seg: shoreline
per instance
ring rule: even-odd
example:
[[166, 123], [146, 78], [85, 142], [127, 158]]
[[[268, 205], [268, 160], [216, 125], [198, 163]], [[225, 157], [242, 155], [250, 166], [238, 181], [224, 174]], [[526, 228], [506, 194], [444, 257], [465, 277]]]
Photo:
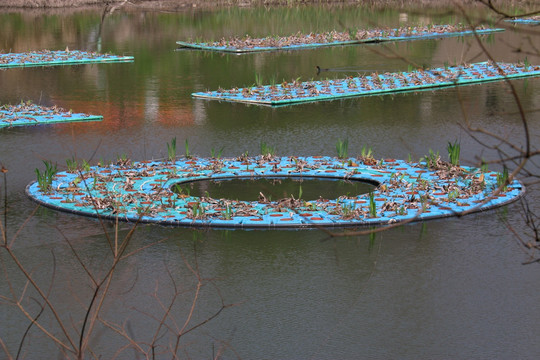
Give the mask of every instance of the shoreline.
[[[316, 0], [196, 0], [5, 0], [0, 3], [0, 10], [50, 9], [61, 8], [70, 8], [99, 7], [107, 6], [120, 8], [169, 11], [197, 8], [232, 7], [277, 6], [322, 5], [351, 5], [381, 7], [401, 7], [405, 8], [416, 7], [444, 7], [455, 6], [456, 1], [450, 0], [331, 0], [320, 1]], [[514, 6], [535, 6], [536, 0], [513, 0], [509, 1], [499, 0], [494, 0], [493, 5], [505, 7]], [[486, 6], [476, 0], [457, 0], [461, 4], [469, 5]]]

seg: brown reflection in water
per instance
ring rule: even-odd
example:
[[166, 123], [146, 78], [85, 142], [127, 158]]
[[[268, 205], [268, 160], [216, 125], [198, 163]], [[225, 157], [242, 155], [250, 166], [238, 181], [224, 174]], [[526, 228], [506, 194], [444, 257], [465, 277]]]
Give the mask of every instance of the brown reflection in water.
[[185, 106], [179, 107], [173, 107], [165, 105], [158, 108], [156, 122], [165, 127], [170, 127], [185, 126], [194, 124], [194, 118], [191, 104], [185, 104]]
[[[100, 122], [82, 122], [73, 124], [80, 133], [90, 132], [104, 135], [112, 131], [117, 130], [139, 128], [143, 126], [147, 123], [156, 123], [164, 127], [172, 127], [185, 126], [194, 124], [194, 118], [191, 104], [187, 103], [182, 106], [177, 107], [159, 103], [153, 105], [134, 102], [128, 102], [118, 103], [110, 101], [94, 99], [82, 100], [72, 100], [66, 101], [59, 98], [52, 97], [53, 104], [68, 110], [72, 109], [73, 112], [81, 112], [93, 115], [102, 115], [104, 119]], [[72, 130], [66, 126], [58, 129], [60, 133], [70, 133]]]

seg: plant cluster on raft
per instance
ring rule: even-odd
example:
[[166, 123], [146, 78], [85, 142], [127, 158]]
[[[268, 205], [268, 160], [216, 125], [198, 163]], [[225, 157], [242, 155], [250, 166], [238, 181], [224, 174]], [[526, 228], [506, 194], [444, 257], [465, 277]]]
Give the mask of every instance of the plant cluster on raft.
[[23, 53], [0, 53], [0, 64], [21, 63], [31, 63], [54, 62], [71, 61], [76, 60], [89, 59], [106, 58], [114, 55], [100, 53], [96, 52], [72, 50], [67, 49], [64, 51], [42, 50]]
[[[400, 37], [423, 36], [434, 34], [440, 34], [466, 31], [471, 29], [468, 25], [457, 24], [455, 25], [437, 25], [415, 26], [410, 26], [395, 28], [353, 29], [346, 31], [336, 31], [336, 30], [320, 33], [312, 33], [304, 34], [300, 32], [290, 36], [272, 36], [261, 38], [253, 38], [248, 35], [241, 38], [235, 37], [226, 39], [224, 38], [219, 41], [204, 43], [205, 46], [232, 48], [237, 49], [256, 48], [275, 47], [277, 48], [296, 45], [317, 44], [323, 44], [335, 42], [343, 42], [385, 38], [390, 37]], [[479, 26], [475, 30], [483, 30], [487, 27]]]
[[4, 122], [11, 123], [17, 120], [25, 119], [33, 121], [36, 121], [35, 117], [40, 116], [50, 116], [50, 117], [59, 115], [66, 116], [71, 115], [71, 110], [67, 111], [59, 107], [55, 106], [47, 107], [34, 104], [30, 101], [26, 101], [16, 105], [4, 105], [0, 106], [0, 122]]
[[525, 59], [525, 62], [516, 64], [496, 63], [489, 61], [485, 64], [465, 64], [457, 66], [448, 66], [438, 69], [420, 69], [408, 72], [386, 72], [382, 74], [375, 72], [369, 75], [352, 76], [342, 79], [329, 79], [317, 81], [311, 81], [301, 82], [298, 78], [290, 82], [285, 81], [279, 84], [241, 88], [235, 88], [227, 90], [220, 88], [216, 91], [210, 93], [222, 97], [236, 97], [240, 95], [245, 98], [253, 98], [266, 101], [278, 101], [288, 99], [311, 97], [325, 95], [340, 94], [350, 92], [367, 92], [375, 90], [396, 90], [419, 86], [432, 85], [443, 83], [455, 82], [459, 79], [482, 79], [497, 76], [507, 76], [519, 73], [523, 71], [540, 71], [540, 66], [530, 65]]
[[[234, 216], [260, 217], [270, 212], [299, 213], [323, 211], [345, 220], [370, 218], [384, 215], [392, 217], [405, 214], [409, 209], [428, 209], [432, 206], [442, 206], [451, 202], [459, 205], [475, 194], [492, 191], [497, 185], [487, 182], [481, 169], [466, 169], [442, 160], [438, 154], [431, 153], [419, 162], [409, 164], [412, 168], [425, 169], [417, 171], [421, 173], [429, 170], [440, 182], [419, 178], [412, 179], [410, 174], [398, 170], [392, 173], [390, 180], [383, 183], [371, 193], [369, 199], [364, 194], [357, 197], [340, 196], [336, 201], [322, 198], [307, 201], [293, 196], [273, 201], [261, 193], [259, 201], [253, 202], [224, 199], [215, 199], [209, 196], [194, 197], [182, 192], [174, 192], [163, 186], [166, 181], [177, 179], [183, 181], [230, 172], [234, 164], [241, 162], [241, 166], [255, 174], [254, 169], [264, 169], [266, 176], [286, 170], [292, 176], [301, 176], [303, 171], [326, 168], [346, 170], [347, 178], [357, 173], [359, 164], [372, 170], [384, 171], [397, 164], [393, 159], [375, 160], [370, 150], [365, 150], [363, 155], [353, 158], [333, 158], [314, 163], [298, 157], [278, 158], [270, 154], [253, 157], [244, 154], [234, 159], [205, 159], [201, 161], [191, 158], [184, 161], [142, 162], [133, 163], [127, 159], [120, 159], [114, 164], [68, 170], [78, 176], [67, 184], [56, 176], [57, 186], [40, 187], [41, 192], [50, 196], [62, 196], [66, 201], [104, 213], [121, 215], [131, 211], [144, 216], [154, 217], [173, 212], [182, 214], [189, 219], [216, 219], [229, 220]], [[143, 192], [141, 184], [149, 184], [152, 190]], [[375, 207], [374, 199], [383, 202]]]
[[517, 20], [534, 21], [540, 21], [540, 15], [531, 15], [533, 16], [519, 17], [514, 17], [513, 20]]

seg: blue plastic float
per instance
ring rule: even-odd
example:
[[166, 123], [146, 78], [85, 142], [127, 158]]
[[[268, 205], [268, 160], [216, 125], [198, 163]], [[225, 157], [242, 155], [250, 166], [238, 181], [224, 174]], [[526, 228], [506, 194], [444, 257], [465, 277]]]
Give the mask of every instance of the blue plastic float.
[[80, 113], [73, 113], [70, 111], [66, 111], [55, 106], [51, 107], [45, 107], [27, 103], [22, 103], [18, 105], [8, 105], [0, 106], [0, 128], [5, 127], [34, 125], [83, 121], [101, 121], [104, 117]]
[[40, 51], [35, 51], [24, 53], [0, 53], [0, 68], [28, 67], [43, 66], [73, 65], [77, 64], [98, 63], [121, 62], [133, 62], [134, 56], [121, 56], [74, 50], [57, 51], [45, 50]]
[[506, 22], [511, 22], [517, 24], [535, 25], [539, 25], [540, 23], [540, 17], [536, 17], [534, 18], [521, 18], [509, 19], [505, 19]]
[[444, 87], [475, 84], [484, 82], [540, 76], [540, 66], [520, 64], [482, 62], [473, 64], [423, 70], [379, 74], [375, 73], [367, 76], [315, 81], [283, 83], [281, 84], [229, 89], [230, 90], [219, 89], [215, 91], [192, 93], [193, 97], [205, 99], [230, 101], [254, 104], [275, 106], [359, 96], [376, 95]]
[[442, 38], [446, 37], [467, 36], [474, 34], [484, 35], [505, 30], [500, 28], [467, 30], [463, 25], [454, 26], [446, 25], [433, 25], [428, 27], [408, 27], [393, 29], [381, 29], [357, 30], [354, 35], [347, 32], [340, 32], [334, 31], [322, 34], [299, 34], [286, 37], [270, 37], [255, 39], [248, 37], [241, 39], [222, 40], [218, 42], [198, 42], [176, 41], [182, 47], [203, 50], [223, 52], [240, 53], [282, 50], [296, 50], [332, 46], [397, 41], [406, 41]]
[[[26, 191], [32, 199], [47, 207], [76, 214], [109, 219], [180, 226], [227, 228], [274, 228], [337, 227], [395, 223], [409, 220], [420, 221], [486, 210], [509, 203], [519, 198], [526, 191], [520, 182], [514, 181], [502, 192], [494, 194], [502, 175], [495, 172], [484, 172], [477, 168], [452, 166], [439, 160], [435, 167], [429, 168], [426, 163], [412, 163], [391, 159], [377, 161], [372, 158], [298, 157], [258, 157], [233, 159], [192, 158], [175, 161], [148, 161], [122, 165], [94, 166], [86, 170], [57, 173], [49, 186], [35, 182], [28, 185]], [[379, 184], [372, 193], [352, 197], [342, 196], [336, 199], [282, 199], [274, 201], [242, 201], [193, 196], [174, 192], [170, 189], [178, 184], [207, 179], [256, 178], [262, 177], [325, 178], [364, 181]]]

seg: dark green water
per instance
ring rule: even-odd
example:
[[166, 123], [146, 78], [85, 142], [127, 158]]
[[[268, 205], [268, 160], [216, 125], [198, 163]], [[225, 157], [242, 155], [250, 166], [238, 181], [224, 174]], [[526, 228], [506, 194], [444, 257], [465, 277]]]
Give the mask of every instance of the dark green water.
[[[7, 168], [7, 234], [17, 255], [49, 297], [76, 345], [86, 309], [93, 295], [91, 273], [96, 281], [104, 277], [115, 247], [115, 224], [96, 220], [39, 208], [23, 192], [47, 159], [62, 167], [71, 156], [95, 162], [125, 154], [134, 161], [167, 157], [166, 145], [175, 136], [181, 145], [188, 138], [192, 154], [203, 157], [223, 147], [223, 156], [258, 153], [262, 141], [276, 149], [278, 155], [335, 155], [337, 139], [349, 139], [349, 155], [358, 156], [364, 146], [371, 147], [376, 158], [418, 159], [432, 149], [445, 157], [447, 143], [460, 140], [463, 164], [478, 164], [481, 156], [487, 160], [498, 159], [499, 154], [473, 139], [463, 125], [465, 120], [524, 146], [524, 132], [515, 101], [505, 83], [498, 83], [392, 96], [360, 98], [276, 108], [193, 100], [190, 93], [207, 89], [238, 87], [255, 84], [256, 73], [266, 81], [348, 76], [363, 70], [383, 72], [405, 70], [409, 66], [396, 53], [419, 65], [442, 66], [446, 62], [487, 60], [472, 38], [419, 41], [384, 45], [354, 46], [236, 56], [175, 49], [175, 40], [251, 35], [256, 36], [337, 29], [353, 26], [396, 26], [424, 22], [453, 23], [464, 18], [444, 12], [422, 13], [402, 10], [307, 6], [303, 7], [221, 9], [173, 13], [118, 10], [101, 22], [101, 9], [58, 13], [16, 12], [0, 13], [0, 50], [18, 52], [40, 49], [81, 49], [134, 55], [135, 63], [0, 70], [0, 104], [28, 101], [105, 116], [102, 122], [0, 129], [0, 164]], [[404, 226], [383, 233], [334, 238], [319, 230], [283, 231], [227, 231], [139, 226], [117, 269], [88, 344], [96, 357], [112, 358], [120, 348], [119, 359], [137, 359], [136, 350], [127, 346], [127, 335], [151, 356], [151, 341], [155, 339], [156, 358], [172, 358], [168, 350], [175, 347], [177, 333], [212, 319], [179, 338], [179, 358], [306, 359], [471, 359], [535, 359], [540, 352], [536, 334], [540, 329], [540, 270], [537, 265], [520, 265], [526, 258], [504, 220], [520, 235], [526, 231], [516, 202], [503, 210]], [[39, 314], [41, 298], [33, 289], [24, 292], [26, 281], [5, 250], [1, 250], [0, 338], [13, 357], [30, 322], [10, 300], [21, 297], [31, 319]], [[533, 51], [538, 28], [509, 27], [507, 31], [484, 39], [482, 44], [500, 61], [516, 62]], [[65, 358], [52, 341], [33, 325], [24, 343], [22, 358]], [[540, 102], [539, 79], [513, 81], [524, 109], [537, 109]], [[62, 341], [67, 343], [47, 306], [39, 319]], [[529, 128], [535, 148], [540, 130], [537, 111], [529, 115]], [[538, 185], [528, 186], [527, 198], [534, 208], [540, 201]], [[334, 69], [355, 68], [352, 72], [336, 71], [316, 75], [316, 66]], [[131, 225], [119, 223], [118, 239], [125, 237]], [[170, 307], [165, 327], [157, 326]], [[469, 15], [483, 15], [486, 10], [470, 10]], [[539, 58], [529, 54], [529, 62], [539, 64]], [[203, 287], [195, 291], [199, 278]], [[229, 305], [214, 318], [223, 305]]]
[[217, 181], [204, 180], [187, 183], [178, 184], [178, 187], [173, 186], [172, 190], [177, 193], [186, 194], [193, 196], [205, 196], [217, 199], [227, 199], [249, 201], [255, 201], [259, 199], [261, 192], [269, 201], [293, 197], [297, 199], [314, 200], [321, 198], [326, 199], [336, 199], [341, 196], [346, 196], [351, 197], [367, 193], [373, 190], [375, 186], [364, 182], [326, 179], [308, 178], [247, 178], [245, 179], [225, 179]]

